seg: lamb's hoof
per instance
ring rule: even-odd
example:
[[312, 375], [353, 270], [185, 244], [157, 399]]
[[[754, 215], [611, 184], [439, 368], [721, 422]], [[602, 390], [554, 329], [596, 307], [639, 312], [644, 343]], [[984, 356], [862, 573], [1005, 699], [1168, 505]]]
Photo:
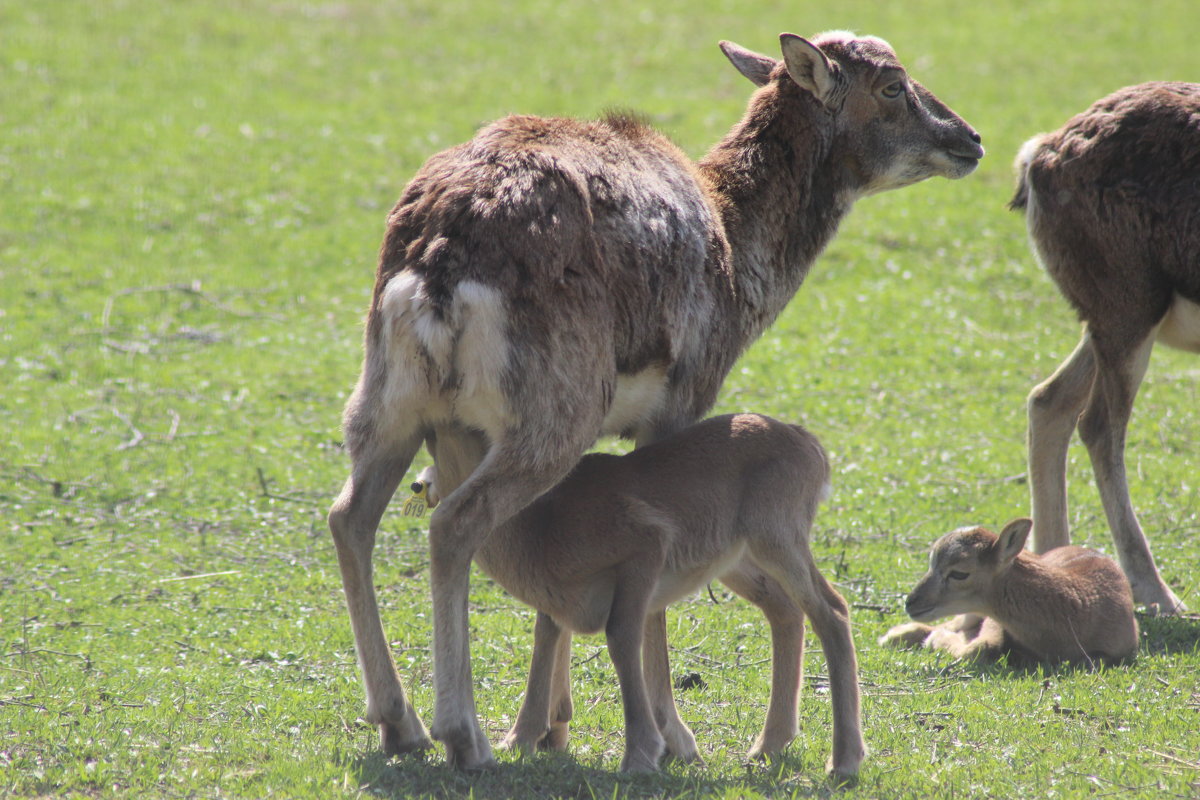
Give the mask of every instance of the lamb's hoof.
[[566, 752], [569, 736], [569, 722], [553, 722], [548, 732], [538, 743], [539, 749], [557, 752]]
[[661, 731], [665, 744], [667, 758], [684, 763], [704, 763], [699, 752], [694, 735], [686, 725], [680, 723], [676, 725], [668, 725]]
[[855, 747], [848, 747], [840, 753], [835, 746], [835, 753], [830, 758], [826, 766], [828, 778], [836, 789], [849, 788], [857, 785], [859, 768], [866, 755], [866, 748], [862, 744]]
[[514, 728], [508, 732], [502, 740], [497, 745], [496, 750], [504, 752], [512, 752], [523, 758], [533, 754], [538, 748], [539, 742], [519, 735]]
[[828, 770], [828, 779], [833, 788], [840, 790], [851, 789], [858, 785], [858, 775], [857, 771], [851, 772], [843, 772], [836, 770]]
[[747, 760], [765, 762], [782, 752], [793, 739], [794, 734], [782, 738], [778, 741], [771, 741], [761, 733], [747, 754]]

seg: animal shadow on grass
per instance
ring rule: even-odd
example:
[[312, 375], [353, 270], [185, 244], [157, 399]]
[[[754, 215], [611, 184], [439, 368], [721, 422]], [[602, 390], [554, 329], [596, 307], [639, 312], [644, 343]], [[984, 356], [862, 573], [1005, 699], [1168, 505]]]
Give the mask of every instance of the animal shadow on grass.
[[798, 743], [768, 762], [746, 762], [743, 773], [715, 775], [704, 765], [664, 763], [660, 773], [632, 775], [596, 768], [580, 762], [568, 753], [540, 753], [532, 757], [514, 761], [503, 761], [493, 769], [481, 771], [460, 771], [445, 764], [437, 751], [423, 759], [410, 757], [395, 760], [379, 752], [361, 754], [348, 762], [351, 779], [375, 796], [391, 798], [472, 798], [476, 800], [527, 798], [531, 800], [635, 798], [729, 796], [741, 790], [771, 796], [783, 791], [790, 797], [830, 798], [854, 784], [836, 785], [797, 748]]
[[1155, 616], [1138, 613], [1138, 621], [1141, 631], [1141, 644], [1139, 652], [1145, 654], [1193, 653], [1200, 649], [1200, 614], [1186, 614], [1171, 616]]

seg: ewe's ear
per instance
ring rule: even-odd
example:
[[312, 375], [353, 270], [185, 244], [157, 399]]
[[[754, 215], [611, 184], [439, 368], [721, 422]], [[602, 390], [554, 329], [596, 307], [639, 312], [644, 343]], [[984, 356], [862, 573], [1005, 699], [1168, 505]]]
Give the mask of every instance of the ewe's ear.
[[758, 86], [763, 86], [768, 82], [772, 71], [778, 62], [776, 59], [749, 50], [729, 41], [720, 41], [719, 46], [722, 51], [740, 73]]
[[1023, 550], [1032, 527], [1032, 521], [1027, 518], [1019, 518], [1008, 523], [1003, 529], [999, 536], [996, 547], [1000, 563], [1006, 563], [1012, 560]]
[[822, 105], [829, 106], [832, 94], [836, 84], [836, 66], [820, 49], [805, 39], [794, 34], [785, 33], [780, 35], [781, 47], [788, 73], [797, 84], [811, 93]]

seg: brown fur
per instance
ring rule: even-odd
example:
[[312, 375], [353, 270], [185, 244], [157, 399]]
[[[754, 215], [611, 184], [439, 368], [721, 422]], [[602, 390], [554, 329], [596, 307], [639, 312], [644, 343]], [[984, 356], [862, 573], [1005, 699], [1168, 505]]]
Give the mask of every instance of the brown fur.
[[[860, 730], [856, 662], [846, 603], [817, 570], [808, 547], [808, 533], [820, 499], [828, 489], [829, 467], [820, 443], [806, 430], [754, 414], [712, 418], [624, 456], [589, 454], [556, 486], [496, 529], [475, 555], [480, 568], [516, 597], [539, 610], [533, 659], [525, 702], [504, 744], [529, 751], [542, 742], [558, 749], [565, 747], [572, 705], [567, 674], [570, 632], [593, 633], [604, 629], [619, 676], [626, 713], [626, 753], [622, 768], [638, 771], [655, 769], [664, 747], [681, 760], [699, 759], [693, 734], [679, 718], [671, 697], [653, 691], [670, 680], [664, 651], [659, 662], [642, 653], [644, 618], [717, 578], [762, 607], [769, 619], [775, 644], [773, 688], [766, 723], [750, 755], [777, 753], [793, 738], [797, 727], [797, 693], [803, 655], [803, 618], [808, 614], [821, 641], [830, 670], [835, 730], [831, 768], [841, 776], [854, 775], [865, 751]], [[775, 593], [776, 584], [746, 583], [746, 573], [756, 568], [776, 578], [786, 591]], [[424, 474], [433, 504], [439, 499], [433, 469]], [[641, 676], [644, 659], [650, 687]]]
[[1118, 554], [1137, 600], [1168, 614], [1185, 608], [1161, 578], [1130, 500], [1124, 460], [1124, 437], [1134, 399], [1155, 341], [1200, 353], [1200, 133], [1200, 84], [1149, 83], [1125, 88], [1101, 100], [1056, 131], [1030, 139], [1018, 156], [1018, 187], [1011, 207], [1025, 211], [1032, 243], [1044, 267], [1084, 323], [1084, 335], [1074, 353], [1029, 396], [1029, 454], [1035, 549], [1041, 553], [1069, 543], [1065, 474], [1066, 451], [1076, 423], [1087, 447]]
[[513, 116], [487, 126], [470, 141], [433, 156], [416, 174], [389, 217], [367, 323], [362, 375], [347, 405], [344, 429], [353, 469], [329, 515], [367, 695], [367, 718], [379, 726], [384, 751], [395, 753], [428, 746], [429, 740], [396, 674], [371, 583], [373, 537], [381, 516], [419, 446], [428, 446], [447, 496], [429, 522], [436, 696], [433, 736], [445, 744], [450, 763], [469, 768], [491, 763], [491, 751], [475, 717], [469, 659], [467, 597], [470, 560], [491, 531], [561, 479], [601, 432], [623, 434], [644, 445], [692, 423], [711, 407], [724, 377], [742, 352], [780, 313], [856, 198], [938, 175], [961, 178], [983, 154], [977, 133], [907, 75], [882, 40], [833, 33], [809, 42], [788, 33], [781, 37], [782, 61], [722, 42], [724, 53], [759, 87], [742, 121], [697, 165], [664, 137], [627, 117], [588, 121]]
[[[918, 622], [895, 627], [879, 641], [886, 645], [919, 645], [946, 651], [956, 658], [991, 662], [1005, 653], [1021, 661], [1093, 663], [1097, 661], [1116, 662], [1135, 657], [1139, 642], [1130, 586], [1116, 563], [1096, 551], [1070, 545], [1039, 555], [1023, 551], [1032, 523], [1028, 519], [1011, 521], [999, 536], [982, 528], [957, 530], [940, 538], [932, 548], [929, 571], [908, 596], [905, 609]], [[965, 615], [935, 628], [923, 623], [951, 615]]]

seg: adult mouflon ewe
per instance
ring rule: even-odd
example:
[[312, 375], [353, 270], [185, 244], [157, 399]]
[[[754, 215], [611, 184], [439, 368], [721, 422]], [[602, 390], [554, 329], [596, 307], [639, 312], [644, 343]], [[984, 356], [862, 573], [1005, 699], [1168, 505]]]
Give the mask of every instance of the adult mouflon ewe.
[[1117, 554], [1137, 601], [1167, 614], [1187, 610], [1160, 575], [1131, 502], [1124, 456], [1126, 432], [1135, 397], [1156, 343], [1200, 353], [1200, 84], [1155, 82], [1126, 87], [1101, 100], [1056, 131], [1032, 138], [1017, 157], [1018, 187], [1011, 206], [1024, 212], [1032, 244], [1044, 267], [1085, 325], [1077, 348], [1048, 379], [1033, 389], [1028, 400], [1028, 455], [1035, 551], [1046, 552], [1069, 543], [1066, 478], [1067, 449], [1076, 426], [1087, 449]]
[[[394, 754], [428, 746], [429, 736], [402, 688], [382, 626], [372, 581], [372, 554], [378, 522], [419, 447], [428, 446], [445, 498], [430, 519], [435, 708], [432, 736], [443, 742], [450, 763], [469, 769], [492, 762], [491, 748], [476, 719], [468, 646], [468, 576], [473, 555], [492, 530], [564, 477], [599, 434], [615, 432], [647, 444], [695, 421], [714, 403], [720, 385], [740, 354], [780, 313], [856, 199], [939, 175], [958, 179], [972, 171], [983, 153], [978, 134], [906, 73], [888, 43], [839, 31], [807, 40], [791, 34], [781, 35], [781, 61], [723, 42], [723, 53], [758, 87], [742, 120], [697, 164], [648, 126], [622, 115], [591, 121], [511, 116], [486, 127], [470, 141], [433, 156], [411, 181], [389, 217], [366, 324], [364, 364], [343, 421], [352, 470], [329, 515], [367, 698], [367, 719], [379, 727], [383, 750]], [[665, 616], [648, 619], [648, 639], [665, 649]]]

